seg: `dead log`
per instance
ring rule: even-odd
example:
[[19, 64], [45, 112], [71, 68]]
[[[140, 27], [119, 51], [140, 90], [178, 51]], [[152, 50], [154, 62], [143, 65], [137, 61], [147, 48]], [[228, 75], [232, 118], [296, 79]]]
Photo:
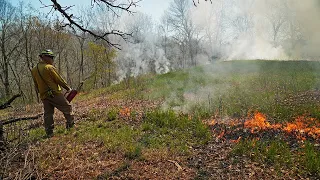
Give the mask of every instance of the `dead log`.
[[35, 116], [29, 117], [28, 117], [12, 118], [4, 120], [2, 120], [2, 125], [10, 124], [13, 123], [18, 122], [24, 120], [32, 120], [40, 118], [43, 114], [44, 113], [41, 113]]

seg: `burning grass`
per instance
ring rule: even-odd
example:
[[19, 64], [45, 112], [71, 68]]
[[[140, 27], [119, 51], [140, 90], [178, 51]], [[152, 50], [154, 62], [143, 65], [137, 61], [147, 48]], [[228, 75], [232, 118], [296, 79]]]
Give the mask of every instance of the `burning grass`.
[[267, 116], [257, 111], [253, 114], [250, 114], [245, 118], [241, 120], [238, 119], [234, 120], [230, 119], [227, 121], [212, 120], [209, 124], [212, 128], [216, 142], [227, 141], [236, 145], [228, 156], [235, 158], [234, 161], [237, 162], [241, 159], [248, 159], [255, 162], [266, 164], [275, 168], [279, 173], [291, 168], [291, 173], [296, 175], [307, 174], [311, 177], [320, 177], [320, 158], [319, 153], [320, 149], [319, 145], [320, 141], [319, 130], [320, 125], [318, 119], [304, 116], [300, 116], [296, 118], [291, 122], [284, 123], [280, 124], [268, 122]]
[[209, 120], [208, 124], [216, 131], [217, 138], [221, 138], [227, 134], [231, 135], [235, 135], [238, 133], [239, 135], [235, 141], [238, 141], [242, 138], [241, 133], [246, 137], [251, 136], [262, 136], [266, 133], [273, 133], [273, 135], [279, 135], [289, 137], [297, 140], [298, 141], [305, 141], [307, 140], [319, 143], [320, 141], [320, 121], [315, 118], [304, 116], [300, 116], [296, 117], [293, 121], [284, 123], [269, 123], [267, 117], [262, 113], [257, 111], [252, 114], [250, 114], [245, 118], [241, 119], [234, 119], [222, 120], [217, 119]]

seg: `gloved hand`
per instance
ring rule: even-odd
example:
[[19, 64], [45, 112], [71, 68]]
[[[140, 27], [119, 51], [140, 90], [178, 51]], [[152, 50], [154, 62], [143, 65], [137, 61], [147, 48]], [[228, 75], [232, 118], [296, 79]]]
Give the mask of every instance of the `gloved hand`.
[[67, 94], [71, 92], [72, 88], [70, 86], [69, 88], [66, 93], [67, 93]]
[[72, 90], [72, 88], [70, 88], [65, 92], [64, 96], [67, 97], [68, 95]]

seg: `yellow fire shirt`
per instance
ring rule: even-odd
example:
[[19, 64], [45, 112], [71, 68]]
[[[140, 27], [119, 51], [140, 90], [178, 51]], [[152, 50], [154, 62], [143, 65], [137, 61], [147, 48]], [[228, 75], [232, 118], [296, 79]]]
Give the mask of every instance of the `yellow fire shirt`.
[[[62, 92], [61, 86], [67, 90], [70, 90], [70, 88], [65, 81], [56, 70], [56, 68], [52, 65], [48, 64], [44, 62], [40, 62], [39, 64], [32, 69], [32, 74], [34, 81], [35, 85], [37, 89], [41, 99], [46, 99], [44, 98], [48, 97], [47, 92], [50, 86], [50, 88], [53, 92], [53, 94], [57, 94]], [[41, 75], [40, 77], [39, 73], [40, 71]]]

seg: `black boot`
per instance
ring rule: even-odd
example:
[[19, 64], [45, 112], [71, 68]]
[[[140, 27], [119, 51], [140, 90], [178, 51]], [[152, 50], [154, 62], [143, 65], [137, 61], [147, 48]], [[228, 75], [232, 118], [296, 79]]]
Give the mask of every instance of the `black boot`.
[[53, 130], [46, 130], [46, 134], [45, 138], [49, 138], [53, 137]]
[[69, 130], [74, 127], [74, 122], [67, 122], [66, 125], [66, 129]]

